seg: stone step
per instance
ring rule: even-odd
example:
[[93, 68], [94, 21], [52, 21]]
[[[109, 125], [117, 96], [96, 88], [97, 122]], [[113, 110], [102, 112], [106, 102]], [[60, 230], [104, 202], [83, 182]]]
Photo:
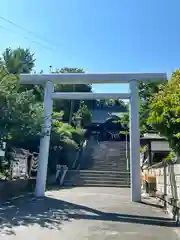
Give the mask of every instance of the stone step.
[[[108, 153], [110, 155], [118, 155], [124, 153], [126, 153], [126, 148], [122, 148], [114, 149], [109, 150], [109, 148], [103, 149], [99, 149], [98, 147], [94, 149], [92, 150], [94, 150], [93, 153], [99, 154], [103, 154]], [[127, 152], [129, 152], [128, 150]]]
[[114, 186], [121, 187], [125, 186], [126, 187], [130, 187], [130, 173], [126, 169], [127, 164], [126, 153], [126, 142], [111, 142], [105, 141], [107, 142], [102, 142], [94, 144], [90, 147], [84, 156], [84, 160], [79, 168], [84, 170], [76, 171], [68, 171], [68, 172], [65, 178], [65, 185], [75, 186], [108, 186], [112, 187]]
[[[94, 174], [92, 173], [97, 174], [111, 174], [109, 173], [116, 174], [114, 173], [118, 174], [125, 173], [123, 172], [114, 170], [112, 171], [113, 170], [105, 171], [101, 171], [87, 170], [70, 170], [66, 173], [90, 173]], [[127, 172], [127, 174], [130, 174], [130, 172]]]
[[87, 179], [80, 178], [74, 179], [75, 178], [71, 179], [67, 179], [63, 182], [65, 183], [69, 182], [80, 183], [101, 183], [101, 184], [105, 183], [109, 183], [114, 184], [114, 183], [121, 184], [130, 184], [130, 180], [128, 179], [117, 179], [119, 180], [115, 179], [98, 179], [94, 178], [96, 179], [87, 178]]
[[127, 160], [125, 156], [121, 157], [118, 157], [117, 159], [115, 158], [110, 157], [112, 158], [110, 159], [105, 158], [107, 157], [103, 158], [91, 158], [91, 160], [97, 163], [115, 163], [122, 164], [126, 162]]
[[[100, 147], [97, 147], [93, 149], [94, 151], [94, 153], [99, 154], [105, 154], [103, 153], [107, 152], [111, 155], [112, 153], [113, 155], [116, 154], [114, 155], [124, 153], [126, 152], [126, 148], [111, 149], [109, 152], [109, 148], [101, 149], [98, 148]], [[129, 152], [128, 150], [127, 152]]]
[[125, 174], [123, 175], [97, 175], [93, 174], [95, 175], [89, 174], [71, 174], [73, 175], [68, 175], [67, 174], [66, 179], [69, 178], [74, 178], [89, 179], [110, 179], [119, 180], [130, 179], [130, 175]]
[[[122, 172], [126, 173], [128, 171], [126, 169], [122, 169], [114, 168], [115, 169], [111, 168], [112, 169], [108, 168], [98, 168], [100, 169], [96, 168], [92, 168], [88, 170], [96, 171], [100, 171], [100, 170], [104, 171], [117, 170], [121, 171]], [[84, 170], [84, 169], [83, 168], [83, 170]], [[87, 170], [87, 169], [86, 168], [86, 170]]]
[[[125, 152], [126, 150], [126, 147], [124, 146], [118, 146], [114, 147], [110, 146], [102, 147], [102, 148], [98, 145], [97, 145], [93, 147], [95, 152], [97, 151], [100, 152], [107, 151], [112, 153], [113, 152], [121, 152], [121, 151]], [[130, 150], [128, 149], [127, 149], [128, 152]], [[107, 150], [111, 149], [110, 150], [110, 151]]]
[[[118, 170], [124, 173], [128, 172], [127, 171], [126, 169], [122, 170], [123, 169], [116, 169], [118, 168], [112, 169], [105, 168], [103, 169], [104, 168], [100, 169], [91, 169], [93, 168], [89, 169], [90, 170], [95, 171], [101, 171], [99, 170], [105, 171]], [[81, 169], [84, 170], [88, 170], [88, 169]], [[104, 175], [106, 175], [105, 173]], [[97, 175], [98, 175], [98, 174], [97, 173]], [[108, 174], [107, 173], [107, 175], [108, 175]]]
[[[103, 148], [108, 147], [106, 146], [113, 148], [121, 147], [122, 146], [126, 147], [126, 142], [119, 142], [111, 141], [113, 142], [108, 141], [110, 142], [106, 141], [108, 142], [99, 142], [99, 144], [98, 145]], [[129, 148], [129, 143], [128, 146]]]
[[122, 156], [115, 157], [111, 156], [109, 157], [105, 156], [95, 157], [91, 157], [91, 159], [97, 162], [100, 162], [98, 161], [103, 162], [101, 161], [108, 162], [113, 162], [111, 161], [116, 162], [125, 162], [126, 160], [126, 156], [124, 155]]
[[116, 158], [108, 159], [103, 158], [97, 159], [93, 158], [90, 160], [94, 162], [95, 163], [99, 163], [97, 164], [101, 163], [105, 163], [109, 164], [113, 163], [120, 164], [125, 164], [127, 160], [125, 156], [122, 158], [114, 159]]
[[115, 155], [108, 155], [108, 151], [107, 153], [99, 154], [100, 153], [95, 154], [91, 154], [91, 159], [98, 160], [114, 160], [118, 161], [116, 160], [121, 161], [119, 160], [124, 159], [126, 158], [126, 154], [125, 153], [123, 154], [118, 154], [114, 156]]
[[117, 164], [112, 165], [108, 164], [105, 164], [101, 165], [93, 165], [92, 168], [94, 167], [95, 168], [102, 168], [100, 167], [104, 168], [102, 167], [109, 168], [109, 171], [113, 169], [111, 168], [115, 168], [115, 171], [117, 167], [118, 169], [116, 170], [125, 169], [126, 167], [126, 165], [122, 166], [116, 165]]
[[[94, 153], [99, 154], [103, 154], [108, 153], [110, 155], [116, 155], [119, 154], [117, 155], [124, 153], [126, 153], [126, 149], [125, 148], [123, 149], [118, 149], [120, 148], [116, 149], [110, 149], [109, 151], [109, 148], [103, 149], [99, 149], [98, 147], [94, 149], [93, 147]], [[127, 152], [129, 152], [128, 150]]]
[[97, 169], [97, 171], [99, 170], [106, 171], [104, 170], [108, 171], [115, 170], [122, 171], [122, 172], [126, 171], [126, 166], [122, 167], [114, 166], [94, 166], [90, 168], [89, 167], [89, 171], [90, 169], [96, 171]]
[[92, 174], [92, 172], [88, 172], [74, 173], [69, 173], [72, 174], [83, 176], [89, 176], [87, 175], [94, 176], [124, 176], [122, 177], [126, 176], [130, 176], [130, 174], [129, 173], [124, 171], [124, 172], [119, 173], [115, 173], [107, 172], [107, 173], [105, 172], [103, 173], [104, 172], [100, 173], [96, 172], [98, 173], [93, 172]]
[[67, 178], [69, 179], [65, 179], [64, 182], [81, 182], [88, 183], [86, 182], [93, 183], [108, 183], [106, 182], [113, 183], [128, 183], [128, 184], [130, 183], [130, 179], [117, 179], [119, 180], [115, 179], [106, 179], [108, 180], [103, 179], [99, 178], [101, 179], [95, 178], [91, 178], [83, 179], [79, 178], [75, 179]]
[[109, 182], [105, 183], [104, 182], [102, 183], [89, 183], [85, 182], [87, 183], [82, 182], [84, 183], [80, 182], [66, 182], [65, 181], [64, 186], [79, 186], [77, 187], [84, 186], [90, 186], [94, 187], [92, 186], [97, 187], [95, 186], [100, 187], [115, 187], [119, 188], [117, 187], [122, 188], [130, 188], [130, 184], [123, 184], [115, 183], [111, 184], [113, 183], [107, 183]]
[[114, 167], [112, 166], [122, 167], [122, 168], [126, 166], [128, 164], [126, 163], [122, 164], [114, 163], [108, 163], [104, 162], [100, 163], [96, 162], [92, 165], [95, 166], [103, 166]]
[[95, 184], [99, 184], [103, 185], [101, 184], [107, 185], [107, 184], [111, 185], [109, 184], [114, 185], [130, 185], [130, 182], [128, 181], [103, 181], [97, 180], [99, 181], [89, 180], [80, 180], [82, 179], [75, 181], [68, 180], [63, 182], [65, 183], [63, 184], [70, 184], [72, 181], [72, 183], [81, 185], [82, 184], [92, 184], [90, 185]]
[[118, 155], [118, 157], [114, 157], [108, 158], [106, 156], [104, 157], [97, 158], [93, 157], [95, 158], [92, 157], [91, 159], [97, 162], [116, 162], [121, 163], [122, 161], [122, 163], [126, 161], [126, 156], [124, 155], [123, 157], [119, 157]]
[[122, 171], [122, 172], [126, 171], [126, 167], [111, 166], [94, 166], [92, 167], [88, 169], [88, 168], [82, 170], [87, 170], [100, 171], [98, 170], [107, 171], [111, 171], [115, 170]]
[[124, 173], [120, 174], [97, 174], [85, 173], [81, 174], [71, 173], [70, 175], [70, 173], [66, 175], [65, 178], [95, 178], [110, 179], [130, 179], [130, 174], [124, 174], [126, 173], [122, 174]]
[[100, 172], [92, 171], [75, 171], [71, 170], [73, 171], [68, 171], [68, 172], [65, 177], [65, 181], [73, 181], [73, 182], [81, 180], [86, 181], [92, 181], [96, 182], [99, 181], [104, 182], [108, 181], [119, 182], [130, 182], [130, 176], [129, 172], [120, 172], [114, 171], [116, 172], [112, 172], [104, 171], [106, 172], [98, 171]]
[[[109, 148], [109, 146], [101, 148], [101, 146], [100, 148], [98, 144], [97, 146], [95, 146], [93, 147], [95, 152], [102, 152], [107, 151], [112, 153], [113, 152], [121, 152], [121, 151], [125, 152], [126, 151], [126, 147], [125, 146], [121, 146], [115, 147], [117, 148], [110, 146]], [[110, 151], [107, 150], [111, 149], [110, 150]], [[129, 152], [129, 149], [128, 150]]]
[[116, 164], [117, 166], [117, 164], [121, 166], [122, 164], [122, 166], [126, 164], [127, 162], [127, 160], [125, 159], [119, 161], [117, 160], [118, 161], [114, 160], [115, 161], [105, 160], [103, 162], [102, 158], [101, 160], [92, 159], [92, 163], [100, 165], [103, 164], [111, 165]]
[[113, 166], [114, 165], [123, 166], [127, 164], [125, 161], [125, 163], [111, 162], [94, 162], [94, 165], [104, 165]]

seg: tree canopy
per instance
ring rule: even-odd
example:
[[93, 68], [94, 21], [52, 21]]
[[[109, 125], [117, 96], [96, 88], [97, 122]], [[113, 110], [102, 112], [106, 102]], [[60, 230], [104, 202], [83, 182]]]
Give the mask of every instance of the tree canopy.
[[174, 152], [180, 155], [180, 69], [177, 70], [177, 71], [172, 74], [170, 81], [165, 84], [160, 86], [158, 93], [154, 94], [152, 99], [151, 97], [151, 99], [149, 107], [150, 111], [148, 119], [148, 124], [152, 125], [159, 133], [167, 138]]
[[[67, 122], [69, 122], [69, 124], [71, 124], [73, 116], [74, 113], [79, 110], [80, 104], [80, 100], [59, 100], [55, 101], [55, 111], [59, 111], [63, 110], [64, 112], [63, 120]], [[57, 84], [56, 86], [55, 84], [55, 91], [60, 92], [91, 92], [92, 88], [91, 89], [91, 85], [83, 84], [73, 85], [69, 84], [65, 85], [66, 84], [60, 84], [62, 85]], [[84, 69], [80, 68], [71, 68], [65, 67], [56, 70], [56, 73], [84, 73]], [[87, 105], [88, 105], [91, 103], [88, 101], [83, 102]]]
[[[150, 112], [150, 104], [152, 97], [153, 99], [154, 94], [158, 92], [159, 91], [159, 87], [161, 86], [159, 82], [153, 82], [146, 83], [140, 82], [139, 85], [139, 114], [140, 132], [142, 136], [144, 133], [155, 132], [157, 131], [154, 127], [153, 125], [148, 123], [148, 119]], [[126, 108], [127, 114], [125, 114], [120, 117], [121, 119], [121, 123], [126, 125], [129, 126], [129, 104], [126, 105]]]
[[19, 140], [24, 137], [31, 135], [37, 134], [40, 130], [41, 123], [42, 119], [42, 104], [36, 102], [35, 97], [33, 94], [33, 90], [26, 91], [22, 92], [19, 92], [19, 79], [17, 75], [7, 74], [6, 70], [2, 68], [0, 74], [0, 126], [1, 130], [0, 131], [1, 139], [11, 139], [13, 138]]
[[159, 92], [159, 88], [161, 85], [158, 81], [156, 82], [152, 82], [146, 83], [140, 82], [139, 85], [139, 105], [140, 126], [141, 134], [153, 132], [157, 131], [156, 130], [153, 126], [154, 125], [149, 124], [148, 121], [147, 122], [150, 112], [150, 104], [151, 100], [155, 94]]
[[35, 61], [34, 54], [28, 49], [20, 48], [20, 47], [16, 49], [6, 48], [2, 55], [1, 64], [3, 64], [6, 68], [9, 73], [13, 74], [26, 73], [30, 73], [34, 67], [35, 65]]
[[[22, 142], [31, 141], [31, 143], [41, 137], [41, 128], [43, 121], [43, 87], [39, 86], [21, 86], [19, 83], [19, 73], [27, 73], [31, 72], [35, 64], [34, 54], [30, 50], [21, 48], [13, 49], [7, 48], [2, 55], [3, 56], [0, 63], [0, 131], [0, 139], [3, 140], [17, 142]], [[81, 130], [72, 126], [62, 122], [64, 116], [68, 118], [69, 116], [70, 102], [62, 100], [58, 104], [55, 101], [53, 115], [51, 144], [59, 145], [68, 144], [73, 146], [76, 148], [81, 143], [83, 134]], [[72, 91], [72, 85], [56, 85], [55, 88], [59, 91]], [[84, 69], [70, 68], [66, 67], [58, 70], [60, 72], [82, 72]], [[86, 85], [78, 86], [78, 91], [91, 91], [91, 86]], [[72, 108], [72, 114], [78, 111], [80, 103], [76, 109]]]

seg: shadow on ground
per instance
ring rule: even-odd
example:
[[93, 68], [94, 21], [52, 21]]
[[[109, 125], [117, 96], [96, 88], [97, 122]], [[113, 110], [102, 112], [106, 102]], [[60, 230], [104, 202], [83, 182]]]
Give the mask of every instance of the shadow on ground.
[[14, 227], [19, 226], [26, 226], [28, 227], [32, 225], [37, 224], [42, 228], [46, 228], [60, 230], [62, 225], [65, 221], [80, 220], [92, 220], [117, 222], [121, 223], [122, 222], [139, 224], [165, 226], [170, 227], [174, 227], [174, 223], [171, 219], [167, 218], [155, 217], [136, 215], [123, 214], [117, 213], [112, 213], [100, 211], [96, 209], [90, 208], [86, 206], [74, 204], [73, 203], [49, 197], [39, 198], [28, 197], [8, 202], [0, 205], [0, 234], [4, 234], [11, 235], [15, 234]]

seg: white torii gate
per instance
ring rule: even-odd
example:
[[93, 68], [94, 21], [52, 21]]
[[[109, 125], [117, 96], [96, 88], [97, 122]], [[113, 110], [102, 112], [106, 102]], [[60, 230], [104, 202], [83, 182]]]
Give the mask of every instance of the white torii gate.
[[[45, 191], [47, 174], [47, 170], [49, 151], [50, 138], [51, 126], [51, 122], [53, 107], [53, 99], [67, 99], [71, 100], [76, 99], [104, 99], [113, 98], [130, 99], [130, 151], [131, 173], [131, 200], [137, 202], [141, 200], [141, 187], [140, 164], [140, 142], [139, 119], [139, 111], [138, 88], [138, 81], [148, 82], [151, 81], [158, 82], [162, 81], [163, 82], [167, 80], [167, 75], [164, 73], [84, 73], [76, 74], [20, 74], [20, 83], [25, 84], [45, 84], [44, 97], [44, 123], [42, 128], [43, 136], [40, 141], [39, 163], [37, 176], [36, 183], [36, 196], [40, 197], [45, 195]], [[130, 89], [130, 93], [90, 93], [54, 92], [54, 83], [63, 84], [100, 84], [129, 83]]]

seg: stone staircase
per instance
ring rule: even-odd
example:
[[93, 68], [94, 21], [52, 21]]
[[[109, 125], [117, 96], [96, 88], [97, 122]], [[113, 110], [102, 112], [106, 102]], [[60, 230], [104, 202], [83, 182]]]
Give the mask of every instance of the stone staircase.
[[130, 187], [130, 173], [126, 170], [127, 166], [126, 160], [126, 156], [125, 152], [126, 152], [125, 142], [98, 142], [92, 139], [87, 145], [81, 160], [80, 166], [78, 170], [69, 170], [66, 175], [64, 181], [64, 186], [91, 186], [124, 187]]

